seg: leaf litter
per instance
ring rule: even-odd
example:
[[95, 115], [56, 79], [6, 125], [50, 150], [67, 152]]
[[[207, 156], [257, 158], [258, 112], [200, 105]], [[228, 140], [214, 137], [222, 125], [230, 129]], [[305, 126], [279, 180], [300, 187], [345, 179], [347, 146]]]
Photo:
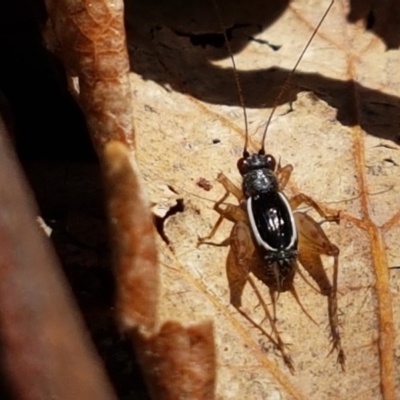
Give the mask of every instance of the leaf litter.
[[[281, 294], [277, 307], [278, 327], [290, 349], [297, 373], [292, 377], [266, 338], [261, 337], [230, 305], [225, 269], [226, 248], [196, 247], [197, 237], [206, 235], [217, 219], [212, 203], [224, 193], [214, 179], [221, 170], [236, 182], [241, 182], [235, 167], [242, 150], [244, 137], [242, 115], [238, 101], [229, 59], [214, 60], [226, 50], [192, 45], [189, 36], [178, 34], [170, 22], [146, 37], [138, 32], [138, 23], [128, 10], [128, 20], [133, 28], [128, 35], [134, 73], [130, 76], [134, 93], [135, 125], [138, 133], [138, 158], [145, 180], [157, 203], [157, 187], [166, 184], [180, 194], [184, 203], [184, 211], [168, 218], [163, 227], [170, 244], [161, 246], [165, 307], [161, 314], [186, 322], [212, 318], [214, 322], [218, 357], [217, 398], [346, 398], [350, 397], [389, 398], [398, 390], [398, 342], [394, 339], [398, 326], [398, 274], [386, 268], [400, 263], [397, 250], [399, 203], [397, 165], [383, 161], [389, 157], [400, 162], [396, 140], [396, 119], [389, 118], [399, 108], [397, 69], [400, 57], [398, 51], [386, 51], [384, 44], [361, 24], [351, 25], [345, 21], [345, 3], [337, 1], [296, 72], [286, 100], [278, 108], [267, 135], [267, 149], [283, 162], [295, 165], [288, 193], [304, 192], [319, 202], [342, 211], [341, 226], [324, 225], [325, 232], [340, 249], [339, 304], [344, 348], [347, 358], [347, 372], [341, 373], [334, 356], [329, 356], [328, 323], [325, 300], [297, 276], [295, 283], [302, 303], [319, 325], [313, 326], [289, 294]], [[299, 0], [290, 6], [276, 22], [260, 33], [235, 57], [249, 113], [249, 127], [252, 145], [257, 146], [275, 94], [279, 89], [280, 81], [292, 67], [324, 10], [325, 4]], [[261, 321], [263, 316], [254, 296], [247, 287], [242, 302], [254, 318]], [[195, 184], [202, 177], [210, 181], [214, 188], [207, 193]], [[216, 238], [223, 240], [230, 234], [230, 223], [224, 223]], [[278, 52], [261, 43], [272, 43], [281, 46]], [[325, 265], [328, 273], [333, 272], [328, 258]], [[258, 285], [268, 301], [268, 289]], [[216, 13], [212, 6], [207, 12]], [[193, 33], [203, 32], [199, 27]]]

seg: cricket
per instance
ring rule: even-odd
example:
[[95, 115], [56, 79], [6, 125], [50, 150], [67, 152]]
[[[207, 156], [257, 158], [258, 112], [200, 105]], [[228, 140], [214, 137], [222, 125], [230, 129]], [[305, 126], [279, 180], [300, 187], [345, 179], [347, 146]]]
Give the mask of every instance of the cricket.
[[[283, 361], [292, 373], [295, 369], [293, 361], [281, 337], [277, 326], [276, 305], [280, 293], [290, 292], [306, 315], [312, 319], [302, 305], [294, 285], [294, 279], [297, 273], [308, 282], [304, 270], [316, 284], [321, 295], [326, 297], [331, 346], [330, 354], [335, 351], [340, 368], [345, 369], [345, 355], [342, 347], [338, 314], [337, 293], [339, 262], [339, 248], [329, 240], [319, 223], [305, 212], [298, 209], [303, 204], [313, 209], [326, 221], [339, 223], [340, 213], [320, 205], [307, 195], [299, 193], [288, 199], [284, 192], [293, 170], [292, 164], [282, 166], [272, 154], [268, 154], [265, 148], [267, 132], [281, 95], [288, 88], [292, 77], [322, 23], [329, 13], [334, 1], [332, 0], [283, 85], [265, 126], [258, 151], [253, 153], [248, 148], [249, 137], [245, 101], [243, 97], [235, 62], [226, 33], [225, 44], [232, 62], [235, 82], [244, 117], [245, 139], [242, 156], [236, 164], [242, 179], [241, 187], [236, 186], [222, 171], [216, 179], [225, 188], [225, 193], [215, 204], [213, 209], [220, 215], [208, 236], [199, 239], [198, 245], [225, 246], [229, 247], [226, 263], [226, 269], [230, 293], [230, 302], [244, 318], [268, 338], [282, 356]], [[242, 307], [242, 293], [247, 282], [252, 287], [265, 313], [265, 319], [270, 323], [270, 332], [254, 320]], [[220, 243], [211, 241], [224, 219], [230, 221], [233, 225], [230, 236]], [[256, 285], [253, 276], [268, 287], [272, 305], [272, 313]], [[329, 280], [320, 256], [330, 256], [333, 260], [333, 275]], [[223, 20], [216, 0], [213, 1], [222, 28]], [[236, 198], [237, 204], [225, 203], [229, 196]]]

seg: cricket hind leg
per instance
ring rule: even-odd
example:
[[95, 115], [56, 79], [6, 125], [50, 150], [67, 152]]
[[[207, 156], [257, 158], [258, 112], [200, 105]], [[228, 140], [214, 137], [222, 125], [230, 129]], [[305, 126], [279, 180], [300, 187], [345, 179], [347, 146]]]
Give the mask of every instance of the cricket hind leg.
[[305, 315], [316, 325], [318, 325], [318, 324], [312, 317], [308, 312], [301, 302], [299, 297], [297, 293], [293, 284], [292, 285], [289, 290], [299, 306]]
[[[245, 222], [239, 221], [234, 225], [231, 235], [231, 247], [227, 258], [226, 269], [230, 292], [230, 302], [238, 311], [247, 320], [273, 343], [280, 353], [285, 363], [293, 374], [294, 372], [294, 367], [290, 356], [286, 353], [285, 349], [286, 345], [281, 338], [276, 326], [274, 319], [269, 312], [268, 307], [249, 273], [257, 268], [259, 261], [254, 246], [249, 226]], [[263, 327], [252, 319], [242, 308], [242, 297], [244, 286], [248, 281], [255, 293], [272, 328], [272, 334], [267, 333]]]
[[[341, 342], [338, 317], [337, 294], [338, 267], [339, 251], [338, 247], [330, 242], [328, 238], [318, 223], [305, 213], [296, 212], [294, 215], [299, 234], [299, 254], [298, 259], [304, 268], [311, 276], [318, 286], [322, 295], [326, 296], [328, 300], [328, 311], [332, 348], [330, 352], [337, 350], [337, 359], [343, 370], [345, 365], [345, 357]], [[328, 278], [322, 263], [321, 255], [333, 256], [333, 272], [332, 285]]]

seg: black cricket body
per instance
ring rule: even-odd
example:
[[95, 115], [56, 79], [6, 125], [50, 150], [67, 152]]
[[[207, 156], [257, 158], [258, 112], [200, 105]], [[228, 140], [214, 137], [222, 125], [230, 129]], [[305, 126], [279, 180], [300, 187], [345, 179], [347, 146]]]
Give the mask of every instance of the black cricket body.
[[[262, 137], [260, 150], [256, 153], [250, 155], [247, 149], [248, 141], [248, 128], [246, 108], [237, 73], [235, 62], [231, 52], [228, 39], [225, 34], [226, 43], [232, 63], [234, 75], [240, 101], [242, 105], [246, 132], [243, 156], [238, 162], [238, 169], [243, 178], [242, 190], [246, 200], [246, 207], [255, 246], [261, 259], [265, 264], [266, 269], [264, 273], [274, 279], [270, 284], [275, 283], [277, 292], [291, 289], [290, 281], [293, 277], [296, 269], [296, 263], [298, 252], [298, 234], [292, 210], [286, 197], [279, 189], [279, 184], [275, 173], [276, 162], [273, 156], [265, 153], [264, 145], [268, 128], [277, 106], [279, 99], [289, 84], [291, 78], [319, 28], [335, 1], [331, 1], [330, 5], [325, 12], [316, 29], [311, 36], [292, 70], [288, 75], [267, 121]], [[286, 280], [290, 285], [284, 285]]]
[[238, 162], [238, 169], [243, 178], [242, 189], [246, 199], [246, 208], [254, 242], [260, 257], [265, 263], [267, 275], [273, 275], [276, 280], [277, 287], [283, 289], [285, 279], [293, 275], [297, 256], [298, 236], [292, 209], [285, 195], [279, 191], [279, 184], [275, 173], [276, 161], [272, 155], [266, 154], [262, 148], [258, 153], [250, 155], [246, 150], [243, 156]]
[[[282, 94], [289, 87], [290, 80], [317, 31], [334, 3], [332, 0], [282, 87], [266, 123], [258, 151], [250, 154], [248, 124], [245, 104], [235, 63], [216, 0], [213, 1], [218, 15], [232, 65], [239, 101], [242, 107], [245, 130], [243, 153], [237, 164], [238, 169], [242, 177], [242, 187], [238, 188], [232, 181], [221, 172], [217, 179], [225, 189], [225, 194], [215, 204], [213, 209], [219, 213], [219, 218], [209, 235], [199, 240], [199, 244], [208, 244], [218, 246], [230, 246], [226, 263], [226, 268], [230, 293], [230, 303], [255, 327], [268, 337], [280, 352], [286, 364], [293, 374], [294, 370], [290, 355], [286, 354], [285, 345], [276, 326], [276, 306], [279, 293], [290, 291], [304, 313], [314, 322], [301, 303], [294, 286], [294, 280], [296, 271], [305, 279], [299, 267], [298, 261], [317, 285], [320, 293], [327, 297], [329, 322], [332, 345], [332, 350], [337, 350], [338, 361], [344, 371], [345, 357], [341, 344], [338, 314], [337, 293], [337, 286], [339, 259], [339, 248], [330, 241], [316, 221], [305, 213], [297, 210], [298, 206], [303, 203], [311, 207], [326, 221], [339, 222], [339, 213], [327, 212], [310, 197], [301, 193], [296, 194], [289, 201], [283, 193], [294, 167], [289, 164], [282, 168], [271, 154], [266, 154], [265, 145], [267, 131]], [[272, 330], [271, 334], [265, 331], [260, 323], [255, 322], [242, 308], [242, 299], [243, 289], [248, 281], [251, 285], [265, 313], [265, 318], [269, 320]], [[230, 236], [221, 243], [208, 242], [225, 218], [234, 223]], [[251, 275], [253, 275], [269, 288], [273, 311], [272, 316]], [[333, 274], [331, 283], [322, 264], [321, 256], [333, 256]], [[239, 206], [223, 203], [231, 194], [239, 201]], [[292, 207], [296, 210], [294, 215]]]

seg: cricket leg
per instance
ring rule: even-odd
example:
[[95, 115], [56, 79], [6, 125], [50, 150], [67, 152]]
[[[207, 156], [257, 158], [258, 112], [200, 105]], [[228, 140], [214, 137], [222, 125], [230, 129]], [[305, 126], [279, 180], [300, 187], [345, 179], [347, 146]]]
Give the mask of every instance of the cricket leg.
[[279, 190], [283, 191], [287, 184], [291, 176], [293, 169], [293, 165], [289, 164], [283, 167], [279, 166], [281, 165], [279, 164], [277, 169], [276, 174], [278, 178]]
[[245, 212], [238, 206], [230, 204], [226, 205], [224, 209], [220, 205], [226, 198], [230, 194], [226, 193], [226, 195], [219, 201], [214, 205], [214, 210], [218, 212], [220, 215], [217, 221], [211, 231], [209, 235], [201, 238], [199, 236], [197, 246], [203, 245], [226, 246], [230, 245], [230, 238], [225, 239], [224, 241], [220, 243], [210, 242], [209, 240], [214, 236], [224, 219], [228, 220], [235, 223], [238, 221], [244, 222], [247, 218]]
[[[338, 317], [337, 294], [338, 266], [339, 250], [337, 246], [331, 243], [319, 224], [306, 214], [298, 212], [294, 214], [299, 234], [299, 254], [298, 258], [303, 267], [311, 276], [318, 286], [322, 295], [326, 296], [328, 300], [328, 312], [332, 345], [331, 352], [336, 350], [338, 355], [338, 361], [344, 371], [345, 357], [341, 343]], [[333, 256], [333, 273], [332, 284], [330, 283], [322, 263], [321, 255]]]
[[300, 193], [292, 197], [289, 201], [292, 209], [292, 211], [296, 209], [303, 203], [311, 207], [323, 218], [327, 221], [339, 223], [340, 219], [340, 212], [335, 210], [331, 210], [321, 205], [316, 202], [310, 197], [302, 193]]
[[215, 243], [209, 242], [206, 241], [210, 239], [215, 235], [215, 234], [223, 221], [225, 218], [224, 214], [224, 210], [222, 210], [222, 212], [219, 211], [221, 204], [226, 200], [229, 195], [229, 192], [226, 192], [222, 197], [221, 199], [216, 202], [213, 208], [213, 209], [217, 211], [220, 215], [217, 221], [211, 231], [210, 234], [204, 237], [198, 237], [198, 242], [197, 246], [199, 246], [203, 244], [209, 244], [213, 245]]
[[239, 202], [240, 203], [244, 198], [243, 192], [242, 192], [241, 188], [237, 187], [232, 181], [221, 172], [222, 173], [219, 173], [217, 177], [217, 181], [223, 185], [227, 192], [228, 192], [234, 196]]
[[203, 244], [214, 245], [218, 245], [225, 246], [229, 245], [229, 240], [223, 242], [219, 244], [207, 241], [214, 236], [224, 219], [226, 219], [234, 223], [238, 221], [245, 221], [247, 217], [245, 213], [239, 206], [235, 205], [229, 204], [222, 206], [222, 205], [231, 193], [239, 200], [244, 197], [241, 191], [238, 187], [236, 187], [223, 173], [219, 173], [217, 180], [225, 187], [226, 191], [222, 198], [216, 202], [213, 208], [219, 215], [219, 217], [216, 223], [212, 229], [209, 235], [198, 239], [198, 246]]
[[[285, 345], [280, 336], [273, 318], [270, 313], [266, 304], [254, 281], [249, 274], [254, 266], [259, 263], [255, 250], [249, 226], [245, 223], [240, 221], [235, 224], [232, 230], [230, 238], [231, 246], [227, 259], [226, 268], [230, 291], [230, 302], [239, 312], [246, 319], [256, 328], [271, 341], [280, 352], [285, 363], [293, 374], [294, 368], [291, 358], [285, 351]], [[251, 285], [264, 311], [266, 317], [269, 321], [272, 329], [272, 335], [266, 332], [264, 328], [258, 323], [253, 320], [242, 308], [242, 296], [244, 287], [247, 282]]]

